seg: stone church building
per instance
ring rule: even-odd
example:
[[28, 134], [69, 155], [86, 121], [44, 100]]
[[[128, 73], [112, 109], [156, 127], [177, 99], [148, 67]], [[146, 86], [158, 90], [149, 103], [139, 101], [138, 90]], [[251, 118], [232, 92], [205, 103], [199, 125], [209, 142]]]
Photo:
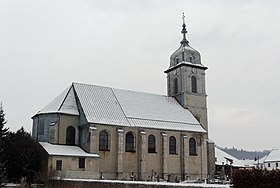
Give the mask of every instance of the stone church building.
[[205, 81], [205, 72], [207, 67], [202, 64], [200, 53], [191, 47], [186, 37], [187, 32], [185, 23], [183, 21], [182, 32], [183, 38], [178, 49], [170, 56], [170, 66], [165, 72], [167, 76], [167, 96], [146, 93], [78, 83], [73, 83], [44, 108], [32, 117], [33, 121], [33, 128], [32, 135], [42, 146], [48, 155], [48, 172], [55, 172], [57, 176], [68, 178], [113, 179], [155, 180], [159, 178], [170, 181], [192, 179], [202, 179], [213, 178], [215, 166], [214, 143], [208, 140], [207, 101]]

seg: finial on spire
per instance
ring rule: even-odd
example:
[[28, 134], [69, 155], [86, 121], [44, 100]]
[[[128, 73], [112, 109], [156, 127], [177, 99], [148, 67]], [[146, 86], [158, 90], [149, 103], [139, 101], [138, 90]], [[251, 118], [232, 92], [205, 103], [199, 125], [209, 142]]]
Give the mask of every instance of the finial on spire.
[[185, 16], [183, 11], [183, 18], [182, 16], [183, 22], [182, 29], [181, 33], [183, 34], [183, 41], [182, 39], [181, 44], [188, 45], [189, 42], [186, 38], [186, 33], [187, 33], [185, 21]]

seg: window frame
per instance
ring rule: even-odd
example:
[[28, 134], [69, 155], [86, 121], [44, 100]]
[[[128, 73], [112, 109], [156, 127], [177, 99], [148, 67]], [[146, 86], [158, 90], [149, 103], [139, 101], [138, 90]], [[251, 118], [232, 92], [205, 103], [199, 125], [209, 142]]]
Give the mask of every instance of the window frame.
[[44, 127], [45, 122], [45, 118], [44, 117], [40, 117], [38, 121], [38, 135], [44, 135], [44, 129], [45, 125]]
[[156, 153], [156, 137], [152, 134], [151, 133], [148, 137], [148, 153]]
[[[99, 137], [99, 151], [110, 151], [110, 135], [108, 131], [106, 130], [102, 130], [101, 132], [100, 130]], [[106, 134], [107, 135], [102, 135], [102, 134]]]
[[76, 141], [76, 131], [75, 127], [71, 126], [68, 126], [66, 130], [66, 145], [75, 145]]
[[195, 138], [191, 137], [189, 140], [189, 155], [192, 156], [196, 156], [197, 154], [197, 148], [196, 144], [197, 146]]
[[176, 76], [174, 79], [174, 94], [178, 94], [179, 90], [178, 83], [178, 79]]
[[191, 77], [191, 89], [192, 93], [197, 93], [197, 79], [194, 75], [192, 76]]
[[85, 157], [79, 157], [78, 165], [79, 169], [85, 169], [85, 164], [86, 166], [85, 161]]
[[135, 140], [135, 134], [131, 131], [130, 131], [126, 133], [125, 138], [125, 152], [134, 152], [136, 151], [135, 147], [136, 149], [135, 144], [136, 146], [135, 142], [136, 138]]
[[170, 136], [169, 139], [169, 154], [174, 155], [178, 154], [177, 153], [177, 151], [176, 138], [174, 136]]
[[62, 171], [62, 160], [56, 160], [56, 170], [58, 171]]

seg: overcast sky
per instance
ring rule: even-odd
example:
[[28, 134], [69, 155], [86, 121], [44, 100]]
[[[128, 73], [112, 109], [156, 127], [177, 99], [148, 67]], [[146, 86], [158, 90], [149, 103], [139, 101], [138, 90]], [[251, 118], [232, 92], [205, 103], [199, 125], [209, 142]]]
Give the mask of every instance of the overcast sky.
[[27, 131], [31, 131], [32, 124], [31, 117], [46, 105], [73, 82], [78, 82], [159, 94], [166, 94], [166, 76], [164, 72], [169, 66], [169, 57], [179, 46], [181, 39], [182, 12], [185, 12], [188, 33], [187, 37], [191, 45], [201, 53], [203, 64], [209, 68], [206, 73], [209, 126], [210, 138], [218, 145], [224, 147], [235, 147], [249, 150], [280, 149], [280, 141], [279, 137], [280, 129], [280, 72], [280, 1], [274, 0], [267, 1], [263, 0], [208, 0], [137, 0], [133, 1], [127, 0], [99, 0], [94, 1], [90, 0], [1, 0], [0, 5], [0, 99], [3, 103], [8, 126], [14, 131], [23, 126]]

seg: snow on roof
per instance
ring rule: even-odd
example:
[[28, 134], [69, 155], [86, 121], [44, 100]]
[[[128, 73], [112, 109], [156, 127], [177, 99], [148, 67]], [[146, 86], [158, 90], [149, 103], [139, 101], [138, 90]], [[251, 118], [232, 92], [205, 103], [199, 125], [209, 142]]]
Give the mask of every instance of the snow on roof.
[[60, 145], [51, 144], [46, 142], [39, 142], [41, 145], [46, 151], [49, 155], [54, 156], [69, 156], [86, 157], [99, 157], [99, 155], [95, 154], [88, 153], [83, 150], [79, 147], [78, 146]]
[[270, 153], [264, 161], [265, 162], [271, 162], [280, 161], [280, 150], [274, 150], [270, 152]]
[[161, 95], [152, 94], [140, 92], [130, 91], [117, 89], [113, 89], [113, 91], [124, 112], [127, 118], [128, 117], [149, 120], [155, 120], [182, 123], [199, 124], [195, 117], [191, 114], [189, 110], [184, 109], [173, 97], [169, 97]]
[[188, 109], [184, 109], [174, 98], [161, 95], [152, 94], [140, 92], [116, 89], [105, 87], [85, 84], [73, 83], [73, 86], [76, 92], [88, 122], [93, 123], [108, 124], [125, 126], [129, 126], [174, 130], [178, 130], [202, 132], [206, 132]]
[[73, 83], [72, 86], [64, 91], [48, 105], [37, 114], [50, 113], [62, 113], [75, 115], [79, 115], [77, 104], [79, 102], [81, 106], [81, 110], [85, 115], [86, 118], [89, 123], [106, 124], [111, 125], [128, 126], [159, 129], [201, 132], [205, 133], [206, 132], [189, 110], [184, 108], [177, 102], [175, 98], [166, 96], [133, 91], [123, 90], [106, 87], [77, 83]]
[[231, 165], [237, 167], [243, 167], [244, 165], [241, 160], [238, 159], [225, 152], [220, 149], [216, 147], [215, 146], [215, 151], [216, 165]]
[[76, 102], [74, 91], [72, 87], [69, 87], [66, 89], [52, 101], [44, 108], [36, 114], [54, 113], [61, 113], [75, 115], [79, 115], [79, 114]]

